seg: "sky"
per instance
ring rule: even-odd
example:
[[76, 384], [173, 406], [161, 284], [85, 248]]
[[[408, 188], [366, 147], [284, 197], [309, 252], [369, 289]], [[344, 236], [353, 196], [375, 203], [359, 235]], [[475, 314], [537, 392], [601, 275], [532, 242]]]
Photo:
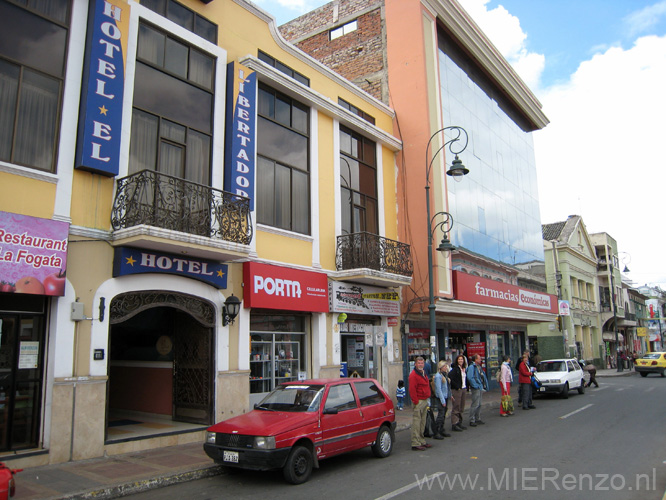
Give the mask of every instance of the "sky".
[[[559, 222], [574, 214], [581, 215], [589, 233], [606, 232], [617, 241], [621, 268], [630, 268], [623, 276], [637, 286], [648, 284], [666, 289], [666, 158], [660, 148], [666, 141], [666, 0], [458, 0], [539, 99], [550, 122], [544, 129], [534, 133], [534, 138], [542, 224]], [[252, 0], [276, 18], [278, 25], [327, 3], [322, 0]]]

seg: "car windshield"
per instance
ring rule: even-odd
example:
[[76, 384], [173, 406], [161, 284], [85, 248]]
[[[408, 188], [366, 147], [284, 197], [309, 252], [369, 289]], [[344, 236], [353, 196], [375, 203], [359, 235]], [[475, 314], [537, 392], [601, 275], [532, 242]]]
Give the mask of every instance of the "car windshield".
[[659, 359], [660, 355], [660, 353], [648, 353], [643, 356], [644, 359]]
[[547, 361], [538, 363], [537, 372], [548, 372], [567, 371], [565, 362], [561, 361]]
[[320, 405], [324, 387], [323, 385], [316, 385], [300, 384], [298, 385], [281, 385], [277, 387], [260, 402], [255, 408], [259, 410], [290, 412], [313, 412], [318, 410]]

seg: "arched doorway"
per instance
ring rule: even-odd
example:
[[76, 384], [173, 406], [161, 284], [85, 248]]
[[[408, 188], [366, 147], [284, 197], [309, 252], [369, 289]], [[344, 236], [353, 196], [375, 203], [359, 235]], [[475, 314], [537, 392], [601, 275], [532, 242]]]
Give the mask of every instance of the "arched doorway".
[[[124, 429], [134, 429], [141, 424], [147, 428], [158, 426], [158, 419], [206, 425], [212, 424], [214, 376], [213, 359], [214, 305], [192, 295], [163, 291], [137, 291], [118, 295], [111, 301], [110, 310], [107, 433], [109, 439], [122, 431], [112, 428], [127, 425]], [[152, 425], [144, 422], [152, 419]], [[164, 427], [165, 432], [172, 430]]]

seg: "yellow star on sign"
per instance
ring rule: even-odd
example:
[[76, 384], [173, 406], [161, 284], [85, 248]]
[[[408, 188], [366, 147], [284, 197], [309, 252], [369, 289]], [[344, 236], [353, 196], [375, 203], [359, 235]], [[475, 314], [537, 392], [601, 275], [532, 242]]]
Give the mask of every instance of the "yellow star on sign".
[[104, 105], [103, 106], [98, 108], [100, 110], [100, 114], [107, 115], [107, 107], [106, 109]]
[[128, 256], [130, 257], [126, 257], [126, 263], [132, 266], [133, 266], [136, 261], [132, 256]]
[[224, 276], [224, 272], [222, 270], [218, 270], [217, 273], [218, 277], [223, 278]]

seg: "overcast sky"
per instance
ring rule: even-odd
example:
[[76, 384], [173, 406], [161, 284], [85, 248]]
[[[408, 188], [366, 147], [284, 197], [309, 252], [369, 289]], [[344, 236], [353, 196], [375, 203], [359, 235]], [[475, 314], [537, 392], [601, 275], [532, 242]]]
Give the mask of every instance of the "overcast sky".
[[[620, 0], [459, 0], [462, 5], [537, 96], [551, 124], [534, 134], [542, 224], [564, 220], [571, 214], [581, 215], [590, 233], [605, 232], [617, 240], [620, 261], [632, 271], [625, 275], [638, 286], [648, 283], [666, 288], [666, 163], [660, 147], [666, 143], [666, 1]], [[326, 2], [317, 0], [253, 0], [262, 8], [276, 17], [279, 25]]]

